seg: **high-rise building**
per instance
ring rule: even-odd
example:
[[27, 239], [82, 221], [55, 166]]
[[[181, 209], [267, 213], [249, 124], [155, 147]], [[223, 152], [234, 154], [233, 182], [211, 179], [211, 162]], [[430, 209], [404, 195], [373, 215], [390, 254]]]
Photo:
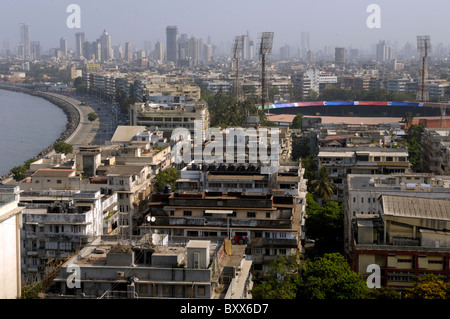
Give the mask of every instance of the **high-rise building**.
[[376, 46], [376, 61], [379, 62], [384, 62], [389, 61], [394, 59], [394, 51], [392, 47], [387, 45], [385, 42], [386, 41], [380, 41]]
[[163, 61], [164, 57], [164, 52], [163, 43], [159, 42], [158, 42], [155, 44], [154, 59], [158, 61]]
[[126, 42], [125, 45], [125, 59], [126, 61], [130, 61], [132, 60], [132, 56], [131, 45], [129, 42]]
[[166, 31], [166, 47], [167, 61], [169, 61], [173, 62], [177, 65], [178, 46], [177, 35], [178, 33], [177, 26], [167, 26]]
[[100, 38], [101, 50], [101, 61], [107, 61], [111, 59], [112, 57], [111, 38], [109, 34], [108, 34], [105, 29], [104, 31]]
[[29, 25], [24, 23], [22, 23], [20, 24], [21, 28], [21, 32], [22, 58], [25, 59], [29, 59], [31, 56], [30, 40], [30, 36]]
[[60, 50], [63, 56], [66, 57], [67, 55], [67, 41], [65, 37], [62, 37], [60, 40]]
[[75, 34], [75, 50], [76, 58], [80, 59], [83, 55], [83, 46], [85, 42], [85, 34], [81, 32]]
[[307, 56], [307, 54], [310, 49], [309, 38], [309, 32], [305, 31], [301, 32], [301, 49], [300, 47], [301, 58], [306, 58]]
[[38, 41], [30, 41], [30, 58], [35, 59], [40, 59], [41, 55], [40, 42]]
[[345, 63], [345, 48], [341, 47], [336, 47], [335, 50], [335, 64], [338, 66], [343, 66]]

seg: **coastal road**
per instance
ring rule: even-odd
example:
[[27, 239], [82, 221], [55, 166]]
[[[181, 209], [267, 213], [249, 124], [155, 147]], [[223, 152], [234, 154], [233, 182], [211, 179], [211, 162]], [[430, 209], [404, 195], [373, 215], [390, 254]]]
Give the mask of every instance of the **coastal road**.
[[[49, 94], [63, 99], [71, 103], [78, 111], [80, 115], [80, 121], [74, 132], [65, 142], [71, 144], [76, 149], [81, 146], [94, 145], [100, 145], [104, 144], [105, 140], [109, 140], [114, 132], [116, 127], [115, 124], [115, 119], [113, 113], [105, 110], [106, 106], [102, 105], [93, 101], [87, 101], [86, 105], [81, 105], [81, 101], [77, 99], [56, 93], [47, 93]], [[88, 113], [94, 112], [98, 115], [98, 119], [92, 122], [88, 121]]]

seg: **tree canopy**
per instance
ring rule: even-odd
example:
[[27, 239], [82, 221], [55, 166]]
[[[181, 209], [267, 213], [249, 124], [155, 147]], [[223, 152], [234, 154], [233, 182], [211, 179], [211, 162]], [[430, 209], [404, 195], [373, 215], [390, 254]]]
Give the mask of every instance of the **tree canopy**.
[[67, 155], [68, 154], [73, 152], [73, 146], [65, 142], [59, 142], [54, 145], [54, 149], [56, 153], [63, 153]]
[[363, 299], [369, 296], [370, 291], [363, 277], [359, 274], [353, 271], [343, 256], [337, 253], [326, 254], [322, 257], [312, 260], [301, 260], [299, 255], [285, 256], [278, 256], [271, 264], [271, 270], [266, 280], [260, 283], [255, 284], [252, 293], [254, 299]]
[[158, 192], [163, 192], [164, 188], [166, 185], [170, 185], [173, 191], [176, 190], [176, 180], [179, 179], [180, 175], [181, 175], [179, 170], [174, 167], [170, 167], [158, 173], [155, 178], [155, 185], [157, 189]]

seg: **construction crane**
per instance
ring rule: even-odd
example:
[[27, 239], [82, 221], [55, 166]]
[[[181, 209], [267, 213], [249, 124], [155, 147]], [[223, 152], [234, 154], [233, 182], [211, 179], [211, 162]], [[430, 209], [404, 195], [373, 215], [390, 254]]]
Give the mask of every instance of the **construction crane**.
[[427, 36], [417, 36], [417, 49], [421, 55], [421, 65], [420, 70], [419, 85], [417, 95], [417, 99], [422, 102], [427, 101], [429, 96], [427, 88], [428, 70], [428, 55], [431, 51], [431, 47], [430, 36], [426, 35]]

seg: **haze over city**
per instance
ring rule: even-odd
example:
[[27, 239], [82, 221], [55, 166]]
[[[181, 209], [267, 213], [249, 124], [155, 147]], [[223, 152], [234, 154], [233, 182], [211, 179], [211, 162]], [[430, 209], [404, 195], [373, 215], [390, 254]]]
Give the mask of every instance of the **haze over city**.
[[[275, 1], [263, 0], [230, 1], [222, 2], [199, 0], [191, 2], [178, 0], [170, 1], [152, 1], [132, 0], [125, 3], [99, 0], [93, 2], [84, 0], [75, 1], [62, 1], [46, 0], [40, 1], [20, 0], [3, 4], [0, 13], [0, 41], [8, 40], [13, 50], [20, 40], [19, 23], [29, 23], [31, 40], [40, 41], [41, 48], [48, 49], [58, 46], [58, 39], [64, 35], [68, 40], [69, 48], [74, 48], [74, 33], [83, 31], [91, 42], [96, 39], [106, 29], [111, 36], [112, 46], [130, 42], [135, 48], [142, 48], [144, 41], [165, 42], [165, 26], [177, 24], [179, 32], [205, 39], [209, 37], [213, 43], [228, 51], [234, 36], [248, 33], [256, 40], [261, 32], [270, 31], [275, 33], [274, 49], [287, 44], [298, 48], [300, 41], [300, 32], [305, 31], [310, 32], [310, 46], [312, 50], [322, 50], [324, 45], [351, 47], [364, 50], [370, 50], [372, 45], [381, 40], [400, 45], [410, 42], [415, 45], [417, 34], [430, 34], [433, 43], [442, 43], [446, 46], [448, 41], [446, 33], [450, 24], [445, 14], [450, 10], [450, 3], [442, 0], [420, 1], [385, 1], [359, 1], [355, 0], [337, 1], [326, 0], [317, 2], [288, 0]], [[66, 12], [66, 7], [73, 3], [81, 7], [81, 29], [69, 29], [66, 25], [67, 17], [71, 14]], [[366, 21], [370, 14], [366, 8], [373, 3], [381, 8], [381, 28], [367, 28]]]

